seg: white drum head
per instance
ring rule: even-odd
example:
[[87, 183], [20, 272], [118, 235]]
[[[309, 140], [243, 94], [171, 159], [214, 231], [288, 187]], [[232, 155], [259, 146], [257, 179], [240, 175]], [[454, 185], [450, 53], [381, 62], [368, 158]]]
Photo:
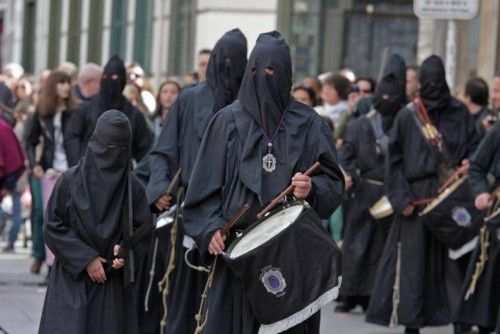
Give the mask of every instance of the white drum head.
[[293, 205], [274, 214], [266, 219], [242, 237], [232, 250], [229, 256], [232, 259], [236, 258], [258, 247], [268, 241], [294, 223], [297, 218], [301, 213], [303, 211], [304, 205]]

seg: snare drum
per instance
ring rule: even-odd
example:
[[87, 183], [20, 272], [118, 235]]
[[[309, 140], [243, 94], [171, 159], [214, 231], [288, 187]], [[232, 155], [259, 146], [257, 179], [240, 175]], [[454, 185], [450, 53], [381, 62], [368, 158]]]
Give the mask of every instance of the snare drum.
[[341, 279], [341, 255], [338, 248], [323, 227], [317, 214], [305, 202], [297, 201], [272, 212], [246, 229], [230, 246], [224, 257], [230, 268], [241, 282], [244, 293], [251, 306], [254, 315], [261, 325], [259, 333], [280, 333], [304, 321], [321, 309], [325, 305], [337, 297]]
[[444, 243], [452, 250], [456, 250], [466, 246], [471, 250], [473, 249], [469, 245], [478, 234], [483, 223], [484, 213], [476, 209], [474, 205], [474, 198], [469, 183], [466, 176], [462, 176], [442, 192], [437, 198], [427, 205], [419, 215], [423, 218], [424, 222], [431, 232], [436, 238]]

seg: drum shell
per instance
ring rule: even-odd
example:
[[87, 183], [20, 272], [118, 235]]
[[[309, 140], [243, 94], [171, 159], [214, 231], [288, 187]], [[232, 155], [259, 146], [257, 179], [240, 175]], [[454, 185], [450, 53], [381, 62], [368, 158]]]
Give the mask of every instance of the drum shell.
[[[341, 273], [341, 255], [338, 248], [324, 229], [318, 216], [312, 209], [306, 207], [293, 224], [257, 248], [232, 260], [227, 254], [224, 258], [235, 275], [241, 281], [245, 297], [250, 304], [253, 312], [259, 323], [264, 324], [272, 324], [292, 316], [315, 302], [321, 296], [328, 292], [338, 293], [339, 277]], [[268, 292], [261, 279], [269, 269], [280, 271], [286, 286], [282, 292], [276, 294]], [[237, 239], [228, 250], [228, 255], [234, 245], [241, 239]], [[249, 230], [262, 222], [257, 222], [248, 228]]]
[[[440, 203], [432, 210], [421, 216], [424, 222], [434, 236], [436, 238], [445, 244], [451, 249], [455, 249], [459, 248], [472, 239], [476, 237], [483, 223], [484, 217], [484, 213], [476, 209], [474, 203], [474, 199], [469, 182], [465, 181], [453, 192]], [[453, 211], [459, 208], [466, 209], [471, 218], [469, 226], [460, 226], [453, 218]]]

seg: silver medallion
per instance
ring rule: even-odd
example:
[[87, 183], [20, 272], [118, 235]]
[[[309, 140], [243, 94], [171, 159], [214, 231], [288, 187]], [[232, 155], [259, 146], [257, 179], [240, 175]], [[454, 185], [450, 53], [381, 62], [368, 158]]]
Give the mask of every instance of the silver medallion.
[[262, 162], [263, 162], [262, 166], [264, 170], [265, 171], [269, 173], [274, 172], [276, 168], [276, 158], [270, 152], [263, 157]]

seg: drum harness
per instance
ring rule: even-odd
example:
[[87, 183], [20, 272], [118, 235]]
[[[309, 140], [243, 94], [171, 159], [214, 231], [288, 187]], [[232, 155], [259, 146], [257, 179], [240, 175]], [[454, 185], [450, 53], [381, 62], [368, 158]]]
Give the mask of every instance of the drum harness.
[[[474, 294], [477, 283], [484, 269], [488, 259], [488, 250], [490, 243], [491, 233], [487, 228], [486, 224], [481, 228], [479, 240], [480, 244], [480, 253], [478, 259], [476, 263], [475, 270], [470, 283], [464, 299], [467, 300]], [[492, 206], [488, 211], [488, 216], [484, 219], [486, 223], [491, 220], [497, 217], [500, 213], [500, 186], [490, 195], [494, 198], [494, 202]]]
[[[213, 283], [218, 256], [216, 256], [210, 268], [209, 275], [202, 294], [199, 310], [195, 317], [197, 325], [194, 334], [201, 334], [207, 322], [208, 308], [205, 306], [208, 293]], [[271, 201], [262, 211], [257, 214], [257, 219], [260, 220], [277, 205], [282, 202], [284, 198], [292, 193], [294, 189], [294, 185], [290, 185]], [[221, 231], [221, 235], [229, 235], [232, 226], [237, 223], [248, 210], [251, 205], [247, 204], [240, 208], [236, 214], [228, 222]], [[316, 162], [303, 174], [310, 177], [321, 165], [319, 162]], [[201, 313], [205, 314], [203, 318]]]
[[[159, 291], [162, 295], [163, 314], [162, 318], [160, 322], [160, 333], [164, 333], [165, 328], [167, 323], [168, 313], [168, 297], [170, 290], [170, 281], [172, 273], [175, 268], [176, 246], [177, 236], [178, 232], [179, 218], [182, 211], [178, 209], [175, 214], [174, 222], [173, 222], [170, 234], [170, 239], [171, 245], [168, 263], [165, 273], [162, 279], [158, 284]], [[177, 202], [178, 208], [181, 204], [184, 196], [184, 188], [179, 188], [177, 196]]]
[[[169, 289], [170, 275], [175, 266], [173, 262], [175, 258], [175, 244], [177, 237], [177, 223], [180, 213], [179, 209], [175, 213], [175, 217], [170, 236], [172, 245], [171, 248], [169, 260], [166, 272], [163, 278], [158, 284], [159, 292], [162, 293], [163, 312], [163, 316], [160, 323], [161, 332], [163, 334], [168, 314], [168, 309], [167, 300]], [[149, 273], [149, 280], [145, 296], [144, 305], [146, 313], [149, 311], [149, 299], [153, 283], [155, 270], [156, 270], [156, 261], [158, 246], [158, 237], [155, 237], [151, 269]], [[167, 189], [166, 194], [170, 195], [177, 184], [180, 181], [181, 169], [179, 169], [174, 176]], [[179, 208], [182, 202], [184, 195], [184, 189], [180, 188], [177, 195], [177, 208]]]

